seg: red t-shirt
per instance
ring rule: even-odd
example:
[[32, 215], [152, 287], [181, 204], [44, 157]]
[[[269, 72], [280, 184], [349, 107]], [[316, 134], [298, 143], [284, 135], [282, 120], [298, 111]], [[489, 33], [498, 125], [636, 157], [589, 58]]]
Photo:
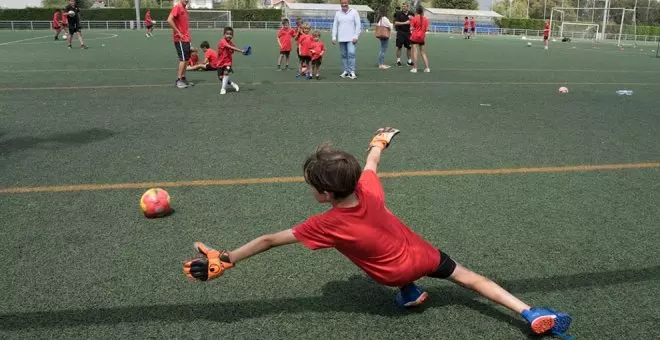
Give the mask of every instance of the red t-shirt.
[[190, 42], [191, 40], [189, 32], [189, 23], [188, 12], [185, 8], [181, 3], [176, 3], [170, 13], [171, 16], [173, 16], [174, 23], [183, 36], [182, 40], [177, 33], [173, 29], [173, 41], [176, 42], [182, 41], [183, 42]]
[[295, 35], [296, 34], [295, 30], [293, 30], [289, 28], [284, 28], [283, 26], [278, 32], [278, 36], [281, 46], [280, 51], [286, 52], [290, 52], [292, 48], [292, 39]]
[[60, 14], [59, 12], [55, 12], [53, 16], [53, 19], [52, 24], [53, 28], [59, 28], [60, 24]]
[[210, 48], [208, 48], [204, 53], [205, 59], [207, 59], [209, 64], [213, 66], [216, 62], [217, 57], [218, 59], [218, 55], [216, 51]]
[[300, 47], [300, 55], [303, 56], [311, 56], [310, 52], [309, 51], [313, 42], [313, 37], [309, 34], [301, 34], [298, 43]]
[[468, 29], [469, 27], [469, 22], [468, 20], [464, 20], [464, 29]]
[[544, 25], [544, 29], [543, 32], [544, 36], [548, 36], [549, 34], [550, 29], [550, 25], [551, 24], [547, 23]]
[[191, 53], [191, 55], [188, 61], [188, 65], [190, 66], [194, 66], [194, 65], [198, 64], [199, 60], [198, 54], [196, 53]]
[[149, 26], [152, 25], [152, 20], [150, 12], [147, 12], [145, 15], [145, 21], [144, 19], [145, 26]]
[[64, 25], [68, 25], [68, 17], [67, 13], [63, 13], [62, 16], [62, 24]]
[[470, 20], [470, 26], [471, 28], [475, 28], [476, 26], [476, 21], [474, 20]]
[[218, 68], [228, 66], [232, 66], [233, 56], [234, 50], [228, 47], [231, 46], [236, 47], [232, 42], [225, 40], [227, 39], [222, 38], [219, 42], [217, 47], [218, 51], [218, 56], [216, 64], [214, 67]]
[[384, 194], [380, 180], [374, 171], [367, 170], [362, 173], [356, 191], [359, 201], [357, 206], [350, 208], [334, 208], [324, 213], [313, 216], [293, 228], [294, 236], [309, 249], [334, 248], [344, 255], [376, 281], [387, 286], [399, 287], [412, 282], [437, 270], [440, 263], [440, 252], [428, 242], [411, 230], [390, 211], [385, 207]]
[[410, 40], [414, 42], [425, 42], [425, 36], [429, 26], [429, 21], [427, 17], [418, 15], [411, 19], [410, 23], [412, 32], [411, 31]]
[[322, 58], [322, 57], [321, 53], [325, 51], [325, 46], [322, 40], [318, 40], [320, 41], [313, 41], [312, 45], [311, 45], [310, 49], [314, 51], [314, 53], [312, 53], [312, 60], [317, 60]]

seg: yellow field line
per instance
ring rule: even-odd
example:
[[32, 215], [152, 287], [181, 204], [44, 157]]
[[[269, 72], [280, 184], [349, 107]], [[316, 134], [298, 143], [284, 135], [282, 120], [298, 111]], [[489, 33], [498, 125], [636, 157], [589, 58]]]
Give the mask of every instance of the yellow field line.
[[[607, 85], [630, 86], [660, 86], [660, 82], [567, 82], [563, 81], [549, 82], [522, 82], [518, 81], [508, 82], [493, 81], [481, 82], [439, 81], [347, 81], [316, 81], [312, 82], [302, 81], [271, 81], [244, 83], [244, 85], [295, 85], [308, 86], [337, 85], [372, 85], [376, 84], [381, 85], [408, 85], [412, 86], [437, 85], [510, 85], [586, 85], [592, 86]], [[41, 87], [0, 87], [0, 92], [7, 91], [30, 91], [59, 90], [63, 91], [93, 89], [128, 89], [141, 88], [174, 87], [173, 83], [167, 84], [133, 84], [99, 85], [67, 86]], [[202, 83], [194, 86], [219, 86], [219, 83], [212, 82], [210, 83]]]
[[[54, 186], [22, 187], [16, 187], [0, 188], [0, 194], [14, 194], [48, 192], [64, 192], [133, 189], [141, 189], [155, 187], [171, 188], [176, 187], [209, 186], [224, 186], [254, 184], [266, 184], [281, 183], [304, 182], [302, 175], [295, 177], [240, 178], [234, 179], [216, 179], [181, 181], [157, 182], [116, 183], [102, 184], [89, 184]], [[402, 177], [441, 176], [476, 175], [501, 175], [508, 174], [541, 173], [581, 172], [626, 169], [660, 168], [660, 162], [650, 162], [646, 163], [634, 163], [614, 164], [547, 167], [476, 169], [435, 170], [386, 172], [380, 173], [379, 176], [387, 178]]]

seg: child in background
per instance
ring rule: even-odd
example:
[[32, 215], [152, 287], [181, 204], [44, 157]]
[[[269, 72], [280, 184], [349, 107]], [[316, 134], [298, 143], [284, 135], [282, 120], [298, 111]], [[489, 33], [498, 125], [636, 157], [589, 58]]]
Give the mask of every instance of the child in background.
[[296, 22], [296, 26], [294, 39], [296, 43], [297, 54], [298, 58], [298, 71], [297, 76], [299, 76], [302, 71], [302, 69], [301, 71], [302, 65], [300, 51], [300, 39], [303, 33], [302, 27], [304, 23], [302, 19], [301, 18], [297, 18], [295, 22]]
[[295, 77], [304, 76], [308, 79], [311, 79], [311, 57], [310, 48], [314, 41], [310, 33], [311, 27], [309, 24], [305, 23], [302, 26], [302, 32], [299, 37], [299, 44], [298, 42], [301, 65], [300, 68], [300, 73]]
[[225, 34], [218, 44], [218, 58], [215, 66], [217, 69], [217, 76], [221, 83], [221, 89], [220, 94], [224, 95], [228, 86], [232, 86], [237, 93], [239, 90], [239, 86], [230, 80], [229, 74], [233, 72], [232, 66], [233, 62], [233, 53], [238, 52], [245, 53], [245, 51], [236, 47], [233, 42], [234, 31], [232, 27], [225, 27], [223, 33]]
[[333, 248], [348, 258], [379, 284], [398, 288], [395, 301], [402, 307], [413, 307], [421, 304], [428, 298], [428, 293], [414, 283], [423, 277], [429, 277], [448, 280], [462, 287], [469, 289], [515, 313], [527, 322], [530, 329], [537, 334], [553, 334], [565, 336], [573, 320], [570, 315], [547, 308], [530, 306], [513, 295], [495, 282], [459, 264], [449, 255], [436, 247], [411, 229], [387, 207], [384, 190], [377, 172], [382, 153], [388, 146], [398, 130], [389, 127], [379, 129], [369, 144], [366, 163], [363, 169], [355, 156], [324, 144], [304, 161], [303, 170], [304, 178], [317, 202], [333, 206], [328, 211], [312, 216], [295, 226], [275, 233], [263, 235], [231, 251], [213, 249], [198, 241], [193, 245], [202, 256], [184, 263], [183, 272], [190, 279], [205, 281], [216, 279], [244, 260], [279, 246], [299, 243], [312, 250]]
[[410, 40], [412, 45], [413, 63], [411, 71], [413, 73], [417, 73], [418, 59], [418, 55], [420, 53], [425, 65], [424, 73], [430, 73], [429, 63], [425, 51], [425, 36], [429, 26], [429, 22], [428, 18], [424, 16], [424, 10], [420, 5], [416, 10], [417, 14], [410, 22], [412, 32], [411, 33]]
[[193, 68], [194, 67], [199, 64], [199, 57], [197, 48], [191, 47], [190, 52], [190, 58], [189, 58], [187, 63], [188, 63], [186, 70], [192, 70]]
[[187, 67], [187, 70], [198, 71], [216, 71], [216, 67], [214, 66], [217, 62], [218, 56], [217, 52], [215, 50], [211, 49], [209, 44], [207, 41], [203, 41], [200, 46], [200, 47], [204, 53], [204, 61], [195, 65]]
[[281, 69], [281, 63], [284, 58], [286, 62], [285, 71], [289, 69], [290, 58], [290, 54], [292, 46], [292, 38], [296, 35], [296, 31], [290, 28], [289, 20], [285, 18], [282, 22], [282, 28], [278, 32], [277, 40], [280, 48], [280, 53], [278, 58], [277, 69], [279, 72]]
[[310, 51], [311, 55], [312, 74], [314, 74], [316, 79], [320, 81], [320, 67], [322, 63], [322, 59], [325, 51], [325, 46], [322, 40], [320, 40], [321, 33], [317, 30], [315, 30], [312, 35], [313, 39], [313, 43], [312, 43]]
[[54, 11], [52, 23], [52, 28], [55, 32], [54, 40], [59, 40], [59, 34], [62, 30], [62, 27], [60, 23], [61, 19], [62, 13], [60, 9]]
[[153, 36], [152, 31], [153, 33], [153, 25], [154, 23], [151, 16], [150, 9], [147, 9], [145, 16], [144, 24], [146, 28], [146, 37], [148, 37], [148, 38]]

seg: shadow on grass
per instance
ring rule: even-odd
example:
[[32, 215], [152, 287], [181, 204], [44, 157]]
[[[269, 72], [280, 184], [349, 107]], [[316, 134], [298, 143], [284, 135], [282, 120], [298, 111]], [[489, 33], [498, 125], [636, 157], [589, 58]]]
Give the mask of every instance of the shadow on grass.
[[0, 140], [0, 154], [7, 154], [17, 152], [24, 150], [37, 148], [54, 150], [73, 145], [80, 145], [110, 138], [117, 134], [116, 132], [104, 129], [88, 129], [75, 132], [59, 133], [44, 137], [34, 137], [28, 136], [16, 137], [4, 140]]
[[[37, 328], [57, 328], [87, 325], [130, 323], [155, 321], [188, 322], [203, 319], [223, 323], [232, 323], [240, 320], [284, 313], [296, 314], [308, 312], [344, 312], [370, 314], [395, 318], [415, 313], [423, 313], [425, 309], [438, 308], [448, 305], [463, 305], [488, 317], [508, 323], [526, 332], [527, 328], [525, 322], [519, 317], [491, 304], [477, 301], [475, 294], [458, 286], [450, 285], [428, 287], [430, 297], [421, 309], [405, 310], [398, 307], [393, 302], [395, 290], [381, 286], [364, 276], [354, 276], [346, 281], [335, 281], [327, 283], [323, 288], [323, 296], [285, 298], [265, 300], [248, 300], [221, 302], [154, 305], [55, 311], [0, 314], [0, 330], [13, 330]], [[660, 266], [648, 268], [590, 273], [542, 278], [509, 280], [500, 282], [505, 288], [514, 293], [558, 291], [586, 287], [598, 287], [626, 283], [660, 279]]]

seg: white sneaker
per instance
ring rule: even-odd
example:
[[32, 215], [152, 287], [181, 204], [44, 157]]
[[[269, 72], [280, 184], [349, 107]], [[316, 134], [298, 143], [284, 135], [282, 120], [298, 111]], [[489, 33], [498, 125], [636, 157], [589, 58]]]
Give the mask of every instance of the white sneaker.
[[419, 71], [415, 68], [411, 68], [410, 72], [412, 73], [416, 73]]
[[424, 71], [426, 73], [430, 73], [430, 68], [425, 68]]
[[348, 72], [346, 71], [344, 71], [344, 73], [343, 71], [341, 75], [340, 73], [340, 77], [342, 78], [346, 78], [348, 76]]
[[221, 88], [220, 93], [222, 95], [226, 94], [226, 89], [225, 88]]
[[232, 84], [231, 84], [235, 91], [238, 92], [239, 92], [239, 86], [236, 84], [238, 83], [232, 82]]
[[547, 50], [548, 50], [548, 46], [545, 46], [544, 49]]
[[348, 77], [351, 79], [356, 79], [357, 77], [355, 73], [353, 72], [351, 72]]
[[392, 67], [388, 65], [383, 65], [385, 64], [379, 66], [380, 69], [388, 69]]

